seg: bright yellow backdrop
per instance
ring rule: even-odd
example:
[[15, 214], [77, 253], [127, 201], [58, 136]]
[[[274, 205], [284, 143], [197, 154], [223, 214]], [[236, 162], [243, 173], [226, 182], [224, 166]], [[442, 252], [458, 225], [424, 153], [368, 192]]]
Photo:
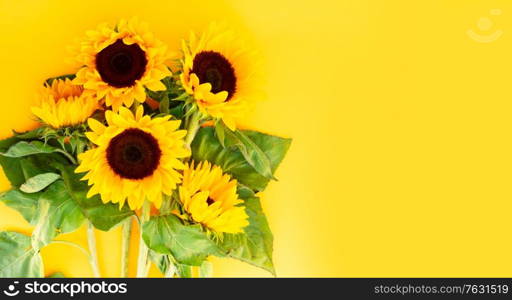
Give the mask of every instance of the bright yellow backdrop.
[[[199, 30], [212, 20], [223, 20], [253, 36], [266, 58], [268, 100], [261, 103], [247, 121], [246, 126], [295, 139], [277, 174], [278, 182], [271, 183], [262, 201], [275, 237], [275, 262], [279, 276], [512, 276], [512, 145], [511, 141], [512, 125], [512, 2], [504, 0], [428, 0], [416, 1], [400, 0], [276, 1], [127, 1], [60, 1], [0, 0], [0, 136], [7, 136], [11, 128], [19, 130], [34, 127], [29, 111], [37, 89], [45, 78], [73, 71], [66, 63], [68, 44], [98, 23], [136, 15], [149, 22], [154, 32], [173, 48], [190, 28]], [[80, 252], [66, 246], [52, 245], [43, 251], [47, 272], [62, 271], [69, 276], [91, 276], [89, 267]], [[102, 271], [105, 276], [118, 276], [120, 233], [118, 229], [97, 235]], [[214, 258], [215, 276], [267, 276], [264, 272], [231, 260]], [[1, 204], [0, 209], [0, 228], [30, 231], [29, 227], [18, 214]], [[503, 35], [491, 43], [481, 43], [466, 34], [470, 30], [485, 37], [501, 29]], [[64, 237], [85, 244], [84, 229]], [[2, 178], [0, 189], [8, 189], [8, 183]]]

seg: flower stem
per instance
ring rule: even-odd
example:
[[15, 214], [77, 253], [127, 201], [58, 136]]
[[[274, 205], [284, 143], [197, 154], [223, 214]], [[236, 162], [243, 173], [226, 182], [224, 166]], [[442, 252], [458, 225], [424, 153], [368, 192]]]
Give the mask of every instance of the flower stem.
[[143, 239], [143, 235], [142, 228], [144, 223], [149, 220], [150, 212], [150, 201], [145, 201], [143, 205], [140, 219], [139, 232], [140, 230], [139, 237], [139, 251], [137, 269], [137, 277], [139, 278], [143, 277], [147, 277], [148, 270], [147, 266], [148, 262], [148, 256], [149, 250], [145, 243]]
[[70, 154], [66, 151], [65, 150], [57, 149], [56, 152], [58, 152], [62, 154], [68, 158], [72, 164], [77, 165], [77, 162], [75, 158]]
[[128, 276], [129, 266], [129, 255], [132, 226], [132, 219], [131, 217], [126, 220], [125, 221], [123, 225], [122, 238], [122, 244], [121, 267], [121, 277], [125, 278]]
[[187, 134], [185, 138], [186, 147], [190, 149], [190, 146], [199, 128], [199, 123], [201, 118], [201, 114], [200, 111], [195, 111], [192, 115], [188, 122], [187, 127]]
[[93, 273], [94, 277], [99, 278], [100, 276], [97, 253], [96, 244], [95, 234], [94, 231], [94, 227], [91, 222], [88, 222], [87, 234], [88, 240], [88, 245], [91, 259], [90, 260]]
[[71, 246], [76, 248], [80, 250], [87, 258], [92, 269], [94, 270], [94, 260], [92, 255], [84, 248], [80, 245], [73, 242], [62, 240], [54, 240], [50, 242], [53, 244], [61, 244]]
[[169, 262], [169, 265], [164, 275], [165, 278], [174, 278], [174, 276], [176, 272], [176, 268], [172, 262]]

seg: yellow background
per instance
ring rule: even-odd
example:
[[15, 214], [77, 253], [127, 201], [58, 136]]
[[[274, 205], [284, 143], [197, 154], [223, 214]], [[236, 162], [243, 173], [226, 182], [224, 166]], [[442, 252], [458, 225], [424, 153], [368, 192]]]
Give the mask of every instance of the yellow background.
[[[279, 276], [512, 276], [512, 145], [510, 138], [512, 131], [512, 2], [503, 0], [447, 0], [231, 1], [107, 1], [103, 0], [71, 1], [0, 0], [0, 135], [6, 137], [11, 129], [21, 130], [34, 127], [29, 111], [37, 89], [45, 78], [74, 71], [66, 62], [68, 44], [98, 23], [136, 15], [149, 22], [156, 35], [174, 48], [190, 29], [200, 30], [212, 20], [225, 21], [252, 36], [266, 59], [268, 100], [261, 103], [247, 119], [246, 126], [295, 139], [277, 174], [279, 181], [271, 183], [262, 201], [275, 237], [275, 263]], [[91, 276], [89, 267], [80, 252], [67, 246], [53, 245], [43, 251], [47, 272], [62, 271], [69, 276]], [[120, 234], [120, 229], [97, 234], [102, 273], [106, 276], [118, 276]], [[227, 259], [214, 259], [215, 276], [268, 276], [264, 271]], [[0, 209], [0, 228], [30, 231], [29, 227], [18, 214], [1, 204]], [[493, 43], [479, 43], [465, 34], [471, 29], [484, 36], [502, 29], [503, 35]], [[84, 229], [63, 238], [85, 243]], [[2, 178], [0, 188], [7, 189], [9, 184]], [[493, 15], [490, 9], [501, 9], [501, 15]], [[487, 23], [478, 20], [487, 17], [492, 21]]]

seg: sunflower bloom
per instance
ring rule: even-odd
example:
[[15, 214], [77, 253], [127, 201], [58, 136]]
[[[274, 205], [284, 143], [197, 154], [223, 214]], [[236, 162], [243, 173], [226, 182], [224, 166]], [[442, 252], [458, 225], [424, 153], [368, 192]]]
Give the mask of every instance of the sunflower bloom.
[[220, 167], [211, 165], [208, 161], [199, 163], [196, 167], [193, 162], [184, 169], [183, 182], [179, 189], [179, 194], [180, 200], [185, 210], [189, 213], [193, 220], [216, 232], [235, 233], [243, 232], [243, 228], [249, 224], [248, 220], [248, 216], [245, 211], [245, 207], [238, 205], [244, 202], [238, 198], [237, 191], [237, 181], [232, 179], [228, 174], [224, 174]]
[[201, 112], [216, 119], [221, 119], [232, 130], [236, 129], [238, 121], [244, 117], [253, 102], [261, 96], [261, 79], [259, 70], [258, 58], [253, 51], [249, 50], [242, 40], [232, 31], [224, 30], [213, 24], [200, 38], [191, 32], [189, 40], [182, 43], [183, 58], [181, 60], [183, 71], [180, 75], [180, 81], [187, 93], [193, 96]]
[[146, 100], [145, 87], [155, 92], [167, 89], [161, 80], [171, 74], [165, 63], [169, 58], [166, 46], [149, 32], [146, 23], [141, 23], [136, 18], [128, 21], [122, 20], [114, 28], [103, 23], [94, 31], [88, 31], [86, 39], [81, 42], [76, 61], [83, 67], [78, 71], [74, 80], [75, 84], [84, 85], [86, 93], [96, 95], [98, 99], [105, 100], [106, 105], [117, 111], [123, 104], [128, 107], [132, 105], [135, 100], [141, 103]]
[[56, 79], [49, 85], [45, 85], [41, 93], [38, 105], [31, 108], [33, 114], [39, 118], [43, 122], [55, 128], [77, 125], [85, 122], [99, 107], [98, 101], [93, 97], [89, 97], [84, 95], [82, 86], [73, 85], [69, 79], [62, 80]]
[[178, 130], [181, 120], [170, 120], [170, 116], [152, 118], [143, 115], [143, 106], [138, 106], [135, 115], [128, 109], [120, 106], [119, 112], [106, 111], [107, 127], [95, 119], [89, 118], [88, 123], [92, 131], [86, 134], [89, 140], [98, 146], [79, 155], [80, 164], [75, 171], [77, 173], [88, 172], [81, 180], [87, 180], [91, 187], [87, 196], [91, 197], [96, 194], [100, 194], [103, 202], [118, 203], [122, 207], [127, 200], [129, 207], [134, 210], [140, 208], [146, 199], [159, 208], [162, 202], [162, 194], [170, 195], [180, 181], [182, 176], [178, 171], [186, 167], [179, 159], [190, 156], [190, 151], [185, 148], [183, 138], [186, 134], [186, 130]]

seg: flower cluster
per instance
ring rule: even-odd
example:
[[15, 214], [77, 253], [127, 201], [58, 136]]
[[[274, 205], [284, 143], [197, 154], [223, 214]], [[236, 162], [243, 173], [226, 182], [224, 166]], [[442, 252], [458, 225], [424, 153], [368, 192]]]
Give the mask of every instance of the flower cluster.
[[129, 245], [132, 217], [137, 217], [141, 228], [137, 276], [146, 277], [149, 264], [153, 263], [167, 276], [190, 276], [193, 267], [201, 267], [202, 274], [211, 269], [207, 258], [211, 255], [235, 258], [274, 272], [272, 260], [272, 236], [257, 196], [274, 177], [274, 172], [288, 150], [291, 140], [254, 131], [240, 130], [240, 121], [248, 112], [254, 101], [261, 97], [261, 76], [258, 57], [236, 33], [214, 23], [200, 35], [193, 33], [181, 43], [181, 57], [172, 55], [167, 46], [150, 32], [146, 23], [131, 18], [112, 25], [104, 24], [89, 32], [74, 49], [78, 68], [75, 73], [48, 79], [45, 83], [37, 104], [31, 110], [41, 123], [38, 129], [16, 135], [0, 142], [0, 163], [13, 188], [2, 194], [0, 200], [19, 212], [35, 226], [31, 237], [15, 232], [0, 232], [0, 253], [4, 242], [17, 245], [16, 251], [1, 253], [12, 266], [0, 269], [0, 277], [40, 276], [44, 274], [39, 249], [54, 241], [58, 234], [76, 230], [85, 222], [89, 228], [89, 253], [95, 275], [100, 276], [94, 251], [94, 229], [109, 230], [117, 225], [123, 225], [123, 259], [121, 275], [127, 276]]

